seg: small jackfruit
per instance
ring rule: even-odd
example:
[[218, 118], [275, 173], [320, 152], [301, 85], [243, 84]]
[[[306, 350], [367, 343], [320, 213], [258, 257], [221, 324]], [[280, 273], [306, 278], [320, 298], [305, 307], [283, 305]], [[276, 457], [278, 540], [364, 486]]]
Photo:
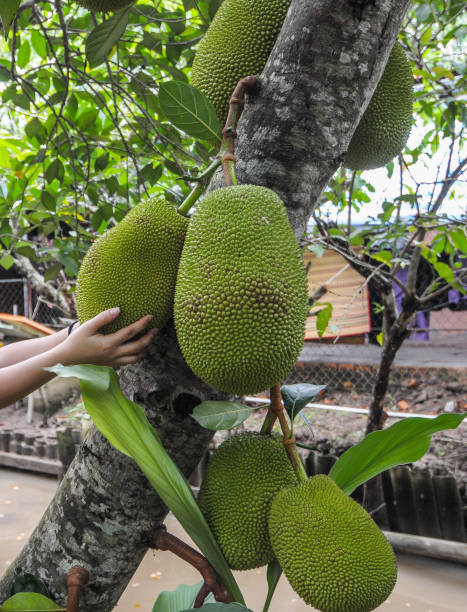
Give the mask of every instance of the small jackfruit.
[[225, 122], [227, 116], [229, 100], [239, 80], [247, 76], [261, 73], [271, 52], [287, 13], [291, 0], [224, 0], [197, 49], [193, 64], [191, 79], [192, 84], [203, 92], [212, 103], [221, 122]]
[[118, 225], [112, 228], [92, 244], [82, 263], [77, 279], [76, 297], [79, 322], [84, 322], [104, 310], [118, 306], [121, 310], [120, 316], [102, 329], [103, 333], [110, 333], [134, 322], [144, 315], [153, 314], [151, 326], [159, 328], [166, 324], [173, 312], [173, 298], [178, 265], [189, 220], [178, 213], [174, 207], [160, 196], [142, 202], [133, 208]]
[[207, 195], [192, 216], [181, 258], [175, 293], [174, 316], [178, 340], [186, 362], [197, 376], [221, 390], [237, 394], [256, 393], [272, 386], [289, 374], [303, 345], [305, 323], [309, 307], [306, 272], [282, 200], [270, 189], [252, 185], [240, 185], [219, 189]]
[[413, 97], [413, 79], [410, 63], [402, 46], [396, 42], [389, 57], [386, 67], [368, 106], [363, 115], [354, 133], [344, 160], [344, 165], [354, 170], [363, 170], [377, 168], [385, 165], [401, 152], [407, 141], [412, 123]]
[[369, 612], [385, 601], [394, 588], [397, 576], [395, 556], [391, 546], [368, 513], [338, 487], [332, 479], [324, 475], [317, 475], [295, 487], [284, 488], [273, 498], [269, 518], [269, 533], [273, 550], [292, 588], [308, 604], [323, 612]]
[[77, 3], [84, 7], [93, 12], [111, 12], [118, 11], [134, 3], [137, 0], [77, 0]]
[[283, 487], [297, 483], [297, 479], [287, 455], [280, 437], [246, 432], [231, 437], [221, 444], [211, 458], [198, 495], [198, 503], [227, 561], [232, 569], [244, 570], [264, 566], [275, 558], [269, 541], [267, 518], [273, 496]]

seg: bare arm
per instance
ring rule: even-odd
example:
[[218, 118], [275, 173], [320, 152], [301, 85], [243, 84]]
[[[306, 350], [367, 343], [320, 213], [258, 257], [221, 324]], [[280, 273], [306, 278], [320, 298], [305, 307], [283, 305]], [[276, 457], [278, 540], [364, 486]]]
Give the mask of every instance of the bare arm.
[[45, 352], [51, 349], [62, 342], [67, 338], [67, 328], [55, 333], [44, 337], [15, 342], [0, 349], [0, 368], [13, 365]]
[[114, 309], [101, 313], [85, 323], [70, 335], [41, 354], [37, 354], [25, 360], [0, 369], [0, 409], [5, 407], [24, 397], [54, 377], [52, 373], [46, 372], [42, 369], [60, 363], [64, 365], [89, 364], [117, 366], [135, 363], [141, 356], [156, 334], [158, 329], [152, 329], [137, 340], [132, 339], [147, 327], [152, 317], [148, 316], [112, 334], [104, 335], [97, 331], [118, 316], [120, 309]]

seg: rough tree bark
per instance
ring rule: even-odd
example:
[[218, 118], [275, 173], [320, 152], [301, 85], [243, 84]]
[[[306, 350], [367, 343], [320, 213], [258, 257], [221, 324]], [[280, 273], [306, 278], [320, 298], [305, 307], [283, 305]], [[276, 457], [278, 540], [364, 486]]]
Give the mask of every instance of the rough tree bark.
[[[240, 181], [266, 185], [278, 192], [286, 204], [296, 236], [300, 237], [320, 193], [340, 163], [352, 134], [382, 72], [410, 0], [293, 0], [285, 24], [262, 77], [262, 88], [258, 97], [248, 102], [240, 125], [238, 149], [238, 173]], [[0, 601], [6, 598], [15, 570], [20, 567], [43, 578], [50, 587], [52, 595], [63, 603], [65, 590], [64, 576], [72, 564], [79, 563], [88, 569], [91, 576], [89, 586], [84, 589], [80, 611], [85, 612], [106, 612], [112, 610], [145, 552], [147, 529], [164, 521], [166, 509], [133, 463], [113, 449], [95, 430], [84, 444], [68, 471], [52, 503], [27, 544], [0, 583]], [[178, 349], [173, 329], [170, 325], [158, 335], [146, 358], [139, 364], [123, 371], [121, 377], [125, 392], [145, 408], [149, 419], [157, 428], [166, 447], [185, 474], [192, 473], [208, 444], [211, 434], [201, 430], [189, 415], [194, 405], [204, 399], [221, 397], [219, 393], [195, 378], [184, 363]]]

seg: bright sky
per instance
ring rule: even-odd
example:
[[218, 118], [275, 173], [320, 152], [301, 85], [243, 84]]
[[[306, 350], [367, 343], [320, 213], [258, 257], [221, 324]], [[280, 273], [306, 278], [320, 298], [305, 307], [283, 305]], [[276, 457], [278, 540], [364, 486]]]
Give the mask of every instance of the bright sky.
[[[400, 194], [400, 176], [399, 165], [396, 159], [393, 176], [388, 178], [386, 167], [364, 172], [362, 177], [375, 187], [375, 193], [369, 194], [372, 199], [369, 203], [363, 204], [359, 212], [352, 211], [352, 223], [362, 223], [381, 212], [381, 203], [386, 200], [391, 201]], [[430, 158], [426, 155], [420, 156], [418, 162], [410, 166], [410, 173], [417, 181], [429, 183], [435, 180], [438, 167], [441, 164], [443, 174], [447, 160], [450, 141], [446, 139], [440, 143], [438, 151]], [[455, 196], [452, 200], [447, 196], [440, 211], [456, 217], [467, 215], [467, 172], [462, 180], [457, 181], [451, 194], [455, 192]], [[428, 127], [414, 126], [408, 141], [408, 148], [412, 148], [418, 145]], [[327, 205], [320, 209], [331, 213], [331, 219], [336, 220], [340, 223], [347, 223], [347, 210], [337, 214], [333, 205]], [[420, 202], [424, 207], [429, 201], [432, 185], [422, 185], [420, 192], [426, 196]], [[401, 210], [402, 217], [412, 215], [413, 211], [408, 203], [403, 203]], [[453, 170], [459, 163], [458, 148], [452, 158], [451, 167]], [[404, 183], [415, 186], [409, 176], [404, 176]], [[445, 175], [440, 173], [440, 179]], [[438, 186], [436, 193], [440, 190]]]

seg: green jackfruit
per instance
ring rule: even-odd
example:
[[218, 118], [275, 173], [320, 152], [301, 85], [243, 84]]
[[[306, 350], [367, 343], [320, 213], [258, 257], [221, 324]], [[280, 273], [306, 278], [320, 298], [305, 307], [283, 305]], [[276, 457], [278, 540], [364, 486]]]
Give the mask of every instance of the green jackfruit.
[[293, 488], [288, 487], [278, 492], [272, 503], [269, 518], [269, 531], [272, 548], [293, 590], [309, 604], [323, 612], [369, 612], [385, 601], [394, 588], [397, 576], [395, 556], [391, 546], [368, 513], [336, 485], [332, 479], [324, 475], [317, 475]]
[[261, 73], [271, 52], [288, 10], [291, 0], [225, 0], [217, 12], [209, 28], [198, 47], [193, 64], [191, 82], [207, 96], [215, 108], [222, 123], [226, 120], [229, 100], [239, 80], [247, 76]]
[[383, 74], [370, 102], [361, 119], [351, 140], [344, 162], [346, 167], [356, 170], [363, 170], [377, 168], [385, 165], [401, 152], [407, 141], [412, 123], [413, 97], [413, 80], [411, 67], [403, 47], [397, 41], [390, 55]]
[[77, 311], [80, 322], [84, 322], [104, 310], [118, 306], [121, 310], [120, 317], [102, 329], [104, 333], [114, 332], [148, 314], [154, 315], [150, 326], [159, 328], [166, 324], [173, 312], [173, 298], [178, 265], [189, 220], [180, 214], [163, 198], [157, 197], [142, 202], [133, 208], [119, 224], [108, 231], [92, 245], [84, 259], [78, 275], [76, 290]]
[[126, 7], [135, 2], [135, 0], [77, 0], [77, 3], [84, 7], [93, 12], [113, 12], [118, 11]]
[[274, 385], [289, 374], [303, 345], [305, 323], [308, 310], [308, 293], [306, 273], [283, 203], [273, 191], [260, 186], [242, 185], [222, 188], [210, 193], [199, 205], [191, 220], [182, 254], [176, 287], [174, 308], [175, 322], [179, 344], [187, 363], [197, 376], [221, 390], [237, 394], [256, 393]]
[[273, 496], [283, 487], [297, 483], [297, 479], [287, 455], [280, 437], [245, 432], [228, 438], [214, 453], [208, 465], [206, 473], [198, 495], [198, 503], [219, 544], [231, 568], [243, 570], [259, 567], [268, 564], [274, 557], [268, 536], [267, 517]]

